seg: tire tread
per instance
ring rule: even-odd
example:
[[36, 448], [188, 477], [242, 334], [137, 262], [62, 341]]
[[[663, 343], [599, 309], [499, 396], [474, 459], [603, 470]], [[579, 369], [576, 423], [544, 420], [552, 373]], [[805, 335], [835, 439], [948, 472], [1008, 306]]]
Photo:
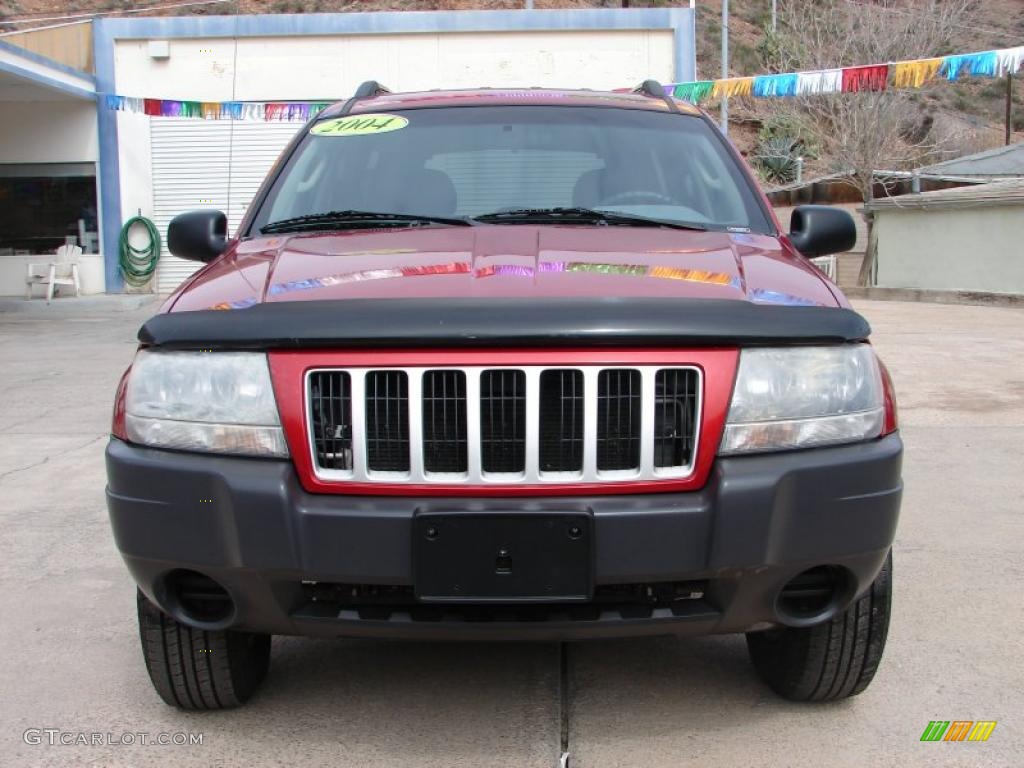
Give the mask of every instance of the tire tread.
[[748, 649], [755, 667], [767, 684], [777, 693], [787, 699], [799, 701], [832, 701], [859, 694], [867, 688], [877, 671], [885, 646], [891, 607], [892, 559], [890, 551], [881, 570], [868, 591], [841, 614], [829, 621], [812, 627], [798, 628], [789, 627], [747, 635]]
[[270, 636], [226, 630], [212, 631], [190, 627], [164, 614], [139, 591], [137, 598], [140, 638], [146, 668], [155, 690], [167, 704], [185, 710], [216, 710], [236, 707], [246, 702], [265, 676], [269, 663]]

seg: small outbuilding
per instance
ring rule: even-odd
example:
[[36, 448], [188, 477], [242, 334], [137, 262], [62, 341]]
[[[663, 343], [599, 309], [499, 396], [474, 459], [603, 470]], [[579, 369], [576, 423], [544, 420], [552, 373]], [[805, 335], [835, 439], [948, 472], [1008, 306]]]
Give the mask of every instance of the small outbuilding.
[[949, 291], [965, 291], [1024, 295], [1024, 177], [1008, 180], [874, 200], [867, 207], [874, 215], [874, 234], [877, 251], [875, 284], [880, 287]]

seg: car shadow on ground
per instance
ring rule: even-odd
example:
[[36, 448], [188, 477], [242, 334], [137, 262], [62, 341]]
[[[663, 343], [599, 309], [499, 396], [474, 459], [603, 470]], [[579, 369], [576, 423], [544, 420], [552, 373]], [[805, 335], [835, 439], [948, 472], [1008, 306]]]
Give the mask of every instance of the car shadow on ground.
[[[267, 723], [253, 738], [275, 740], [285, 732], [302, 744], [317, 734], [356, 749], [378, 748], [389, 757], [423, 764], [479, 754], [518, 755], [517, 765], [527, 764], [532, 753], [543, 763], [558, 748], [560, 719], [559, 646], [555, 643], [419, 643], [277, 637], [274, 641], [271, 671], [263, 687], [245, 709], [230, 716]], [[748, 662], [743, 638], [739, 637], [639, 638], [569, 644], [569, 706], [571, 739], [609, 742], [636, 737], [638, 730], [650, 735], [678, 731], [683, 720], [688, 728], [748, 717], [751, 706], [780, 703], [758, 680]]]
[[[800, 709], [797, 705], [781, 700], [760, 680], [748, 658], [745, 639], [741, 634], [692, 638], [641, 638], [614, 642], [600, 642], [573, 646], [571, 654], [572, 712], [578, 734], [599, 735], [609, 741], [636, 735], [638, 727], [649, 735], [663, 731], [678, 732], [682, 722], [688, 730], [711, 726], [718, 727], [731, 720], [749, 722], [751, 709], [782, 711]], [[613, 697], [629, 705], [609, 708], [608, 701]]]

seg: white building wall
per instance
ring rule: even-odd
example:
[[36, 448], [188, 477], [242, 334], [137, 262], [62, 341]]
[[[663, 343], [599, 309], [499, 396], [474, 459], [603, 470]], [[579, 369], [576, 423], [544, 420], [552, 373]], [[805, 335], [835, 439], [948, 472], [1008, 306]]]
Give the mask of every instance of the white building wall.
[[121, 197], [121, 222], [137, 215], [152, 217], [153, 205], [152, 172], [150, 130], [150, 119], [147, 115], [119, 112], [116, 116], [118, 131], [118, 139]]
[[64, 101], [0, 102], [0, 163], [67, 163], [96, 162], [98, 158], [96, 107], [93, 101]]
[[229, 39], [171, 39], [169, 59], [150, 59], [147, 40], [117, 41], [115, 55], [117, 89], [122, 95], [191, 100], [339, 100], [349, 95], [364, 80], [375, 79], [396, 90], [490, 86], [507, 87], [545, 86], [608, 89], [632, 85], [650, 76], [670, 83], [673, 75], [673, 35], [671, 30], [587, 31], [411, 34], [243, 38], [236, 41]]
[[878, 249], [878, 285], [884, 287], [955, 291], [973, 291], [1024, 294], [1024, 205], [1019, 204], [1002, 206], [966, 206], [962, 209], [935, 209], [877, 210], [875, 226]]

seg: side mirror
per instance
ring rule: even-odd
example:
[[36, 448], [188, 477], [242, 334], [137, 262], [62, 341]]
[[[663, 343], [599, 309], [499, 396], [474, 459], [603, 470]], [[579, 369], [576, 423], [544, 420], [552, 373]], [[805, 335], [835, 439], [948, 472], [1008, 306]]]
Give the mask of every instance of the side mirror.
[[804, 256], [810, 257], [834, 254], [850, 250], [855, 244], [857, 235], [854, 221], [851, 215], [843, 209], [821, 205], [805, 205], [795, 208], [792, 212], [789, 237], [795, 248]]
[[227, 243], [227, 217], [223, 212], [212, 210], [198, 210], [178, 215], [170, 223], [168, 228], [167, 245], [171, 253], [180, 258], [209, 263], [225, 250]]

